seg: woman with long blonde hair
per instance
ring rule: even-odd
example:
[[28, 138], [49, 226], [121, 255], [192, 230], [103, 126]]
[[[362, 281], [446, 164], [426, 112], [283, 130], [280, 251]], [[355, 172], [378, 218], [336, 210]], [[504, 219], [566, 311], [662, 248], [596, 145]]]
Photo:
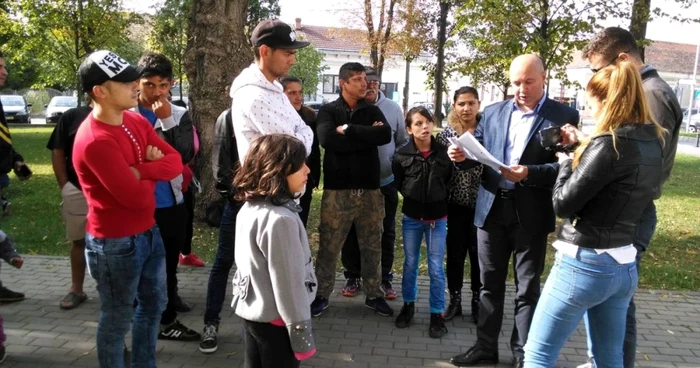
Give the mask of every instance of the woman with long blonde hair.
[[589, 138], [572, 126], [562, 128], [563, 144], [580, 143], [574, 154], [559, 153], [560, 168], [553, 192], [553, 204], [556, 215], [565, 220], [559, 229], [557, 239], [553, 245], [557, 250], [555, 262], [537, 306], [525, 350], [524, 367], [553, 367], [563, 346], [583, 317], [589, 338], [589, 350], [597, 368], [623, 367], [622, 351], [627, 308], [637, 286], [636, 250], [632, 244], [636, 223], [661, 182], [662, 162], [663, 128], [651, 118], [640, 75], [634, 65], [624, 61], [606, 67], [594, 74], [586, 88], [587, 99], [597, 125]]

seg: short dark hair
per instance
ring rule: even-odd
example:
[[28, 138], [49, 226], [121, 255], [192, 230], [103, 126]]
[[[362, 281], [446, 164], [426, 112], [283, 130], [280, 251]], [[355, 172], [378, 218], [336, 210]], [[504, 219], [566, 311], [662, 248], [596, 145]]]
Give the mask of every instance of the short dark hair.
[[455, 103], [460, 95], [465, 94], [471, 94], [478, 100], [479, 100], [479, 96], [478, 92], [474, 87], [468, 86], [464, 86], [462, 87], [461, 87], [455, 91], [453, 99], [453, 103]]
[[239, 201], [269, 200], [276, 205], [280, 205], [289, 200], [295, 198], [295, 193], [291, 192], [285, 177], [299, 171], [306, 161], [306, 148], [300, 140], [287, 134], [272, 134], [259, 137], [253, 141], [240, 168], [237, 172], [233, 181], [235, 193], [234, 198]]
[[286, 90], [289, 83], [298, 83], [301, 85], [303, 85], [302, 81], [298, 78], [294, 76], [290, 75], [283, 77], [280, 81], [280, 82], [282, 85], [284, 90]]
[[349, 81], [349, 79], [358, 74], [365, 72], [365, 68], [362, 64], [355, 62], [344, 63], [340, 68], [339, 73], [339, 80]]
[[156, 53], [146, 53], [140, 59], [137, 67], [140, 72], [141, 78], [147, 78], [156, 76], [170, 80], [173, 80], [174, 77], [172, 64], [168, 58], [165, 55]]
[[606, 60], [611, 60], [621, 53], [626, 53], [638, 58], [641, 56], [635, 38], [628, 30], [618, 27], [608, 27], [594, 36], [582, 50], [582, 57], [587, 60], [594, 54], [600, 55]]
[[262, 45], [257, 45], [259, 46], [254, 46], [253, 49], [254, 55], [254, 59], [255, 61], [259, 61], [260, 59], [260, 49]]
[[433, 122], [434, 120], [433, 116], [427, 108], [421, 105], [420, 105], [410, 109], [406, 114], [405, 117], [405, 124], [406, 128], [410, 128], [412, 121], [412, 116], [415, 114], [419, 114], [421, 115], [430, 121]]

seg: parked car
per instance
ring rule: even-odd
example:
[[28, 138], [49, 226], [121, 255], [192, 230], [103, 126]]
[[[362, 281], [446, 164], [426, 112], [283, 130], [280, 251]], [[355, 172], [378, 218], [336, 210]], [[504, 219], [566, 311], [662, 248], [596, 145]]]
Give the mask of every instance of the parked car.
[[[690, 122], [690, 125], [688, 125], [688, 132], [692, 133], [696, 133], [700, 132], [700, 113], [696, 113], [692, 115], [692, 118]], [[687, 125], [689, 120], [687, 112], [684, 114], [683, 123], [683, 127]]]
[[316, 100], [304, 101], [304, 105], [314, 110], [315, 113], [318, 113], [320, 107], [325, 104], [327, 103], [327, 101], [323, 99], [318, 99]]
[[56, 96], [51, 99], [48, 105], [45, 105], [46, 109], [46, 123], [49, 124], [53, 123], [53, 124], [57, 123], [61, 115], [68, 109], [77, 107], [78, 102], [77, 97], [69, 96]]
[[0, 100], [4, 109], [5, 117], [7, 122], [14, 122], [27, 124], [30, 123], [30, 107], [33, 105], [27, 103], [23, 96], [17, 95], [1, 95]]

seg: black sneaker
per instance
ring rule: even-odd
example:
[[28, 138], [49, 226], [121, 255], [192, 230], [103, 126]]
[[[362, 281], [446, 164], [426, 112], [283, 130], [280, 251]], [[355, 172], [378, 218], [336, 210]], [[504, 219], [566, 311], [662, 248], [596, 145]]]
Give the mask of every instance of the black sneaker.
[[157, 339], [166, 340], [189, 341], [197, 341], [201, 339], [201, 335], [195, 331], [188, 328], [183, 325], [177, 320], [176, 320], [168, 326], [161, 325], [160, 332]]
[[411, 303], [404, 303], [403, 307], [402, 307], [399, 315], [395, 321], [396, 328], [405, 328], [409, 327], [413, 319], [415, 311], [415, 305], [412, 301]]
[[312, 303], [310, 309], [311, 307], [311, 313], [312, 317], [317, 317], [321, 315], [329, 306], [329, 300], [325, 298], [319, 297], [317, 297]]
[[430, 318], [429, 336], [432, 338], [440, 338], [445, 335], [448, 331], [445, 325], [445, 321], [443, 315], [435, 313], [431, 313]]
[[2, 206], [2, 217], [11, 215], [11, 202], [8, 201], [4, 199], [1, 199], [0, 202]]
[[0, 345], [0, 363], [4, 362], [7, 355], [6, 354], [5, 347], [2, 345]]
[[216, 352], [218, 348], [218, 342], [217, 338], [218, 334], [218, 326], [213, 324], [208, 324], [204, 327], [202, 340], [199, 346], [199, 349], [202, 353], [209, 354]]
[[3, 286], [0, 286], [0, 303], [8, 303], [20, 301], [25, 299], [25, 295], [22, 293], [12, 291]]
[[384, 298], [379, 297], [372, 299], [366, 298], [365, 302], [365, 306], [370, 309], [375, 310], [379, 315], [384, 316], [393, 316], [393, 309], [389, 306]]

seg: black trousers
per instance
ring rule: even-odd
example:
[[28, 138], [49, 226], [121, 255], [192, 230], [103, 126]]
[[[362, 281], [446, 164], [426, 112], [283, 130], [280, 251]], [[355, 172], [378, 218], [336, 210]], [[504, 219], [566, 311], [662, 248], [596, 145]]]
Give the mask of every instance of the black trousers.
[[172, 207], [156, 209], [155, 214], [155, 219], [161, 233], [165, 250], [166, 276], [168, 303], [161, 317], [161, 324], [169, 324], [173, 322], [177, 316], [177, 313], [172, 302], [177, 295], [178, 287], [177, 272], [177, 268], [179, 261], [179, 255], [185, 242], [186, 232], [186, 226], [188, 218], [186, 206], [183, 203]]
[[462, 290], [463, 284], [465, 263], [467, 255], [469, 255], [471, 292], [479, 292], [481, 287], [477, 237], [476, 229], [474, 224], [475, 209], [468, 207], [455, 204], [449, 204], [448, 209], [446, 247], [446, 276], [448, 289], [450, 293], [458, 292]]
[[244, 368], [296, 368], [300, 366], [300, 362], [295, 357], [291, 345], [287, 329], [284, 327], [275, 326], [269, 323], [263, 323], [244, 320], [244, 324], [245, 334], [244, 338], [245, 348], [245, 355]]
[[[379, 188], [384, 198], [385, 212], [385, 216], [383, 220], [383, 230], [381, 242], [381, 260], [382, 282], [392, 282], [393, 279], [392, 268], [394, 260], [395, 234], [396, 223], [395, 219], [398, 205], [398, 190], [395, 182], [392, 182]], [[350, 230], [342, 249], [341, 258], [342, 263], [345, 270], [344, 275], [346, 279], [351, 278], [361, 278], [361, 255], [354, 224]]]
[[192, 249], [193, 227], [194, 218], [195, 196], [194, 192], [195, 188], [190, 187], [187, 191], [183, 193], [184, 197], [184, 204], [186, 208], [187, 214], [187, 218], [185, 240], [181, 252], [183, 255], [187, 255], [191, 253]]
[[498, 338], [502, 325], [509, 260], [513, 255], [514, 278], [516, 289], [514, 316], [515, 322], [511, 337], [511, 346], [514, 356], [521, 358], [524, 354], [523, 348], [525, 345], [536, 306], [540, 296], [540, 278], [543, 271], [546, 251], [547, 233], [535, 234], [526, 231], [520, 226], [515, 209], [515, 201], [511, 199], [501, 199], [497, 195], [483, 228], [477, 229], [478, 251], [482, 288], [480, 298], [480, 310], [477, 328], [477, 346], [491, 352], [498, 352]]

